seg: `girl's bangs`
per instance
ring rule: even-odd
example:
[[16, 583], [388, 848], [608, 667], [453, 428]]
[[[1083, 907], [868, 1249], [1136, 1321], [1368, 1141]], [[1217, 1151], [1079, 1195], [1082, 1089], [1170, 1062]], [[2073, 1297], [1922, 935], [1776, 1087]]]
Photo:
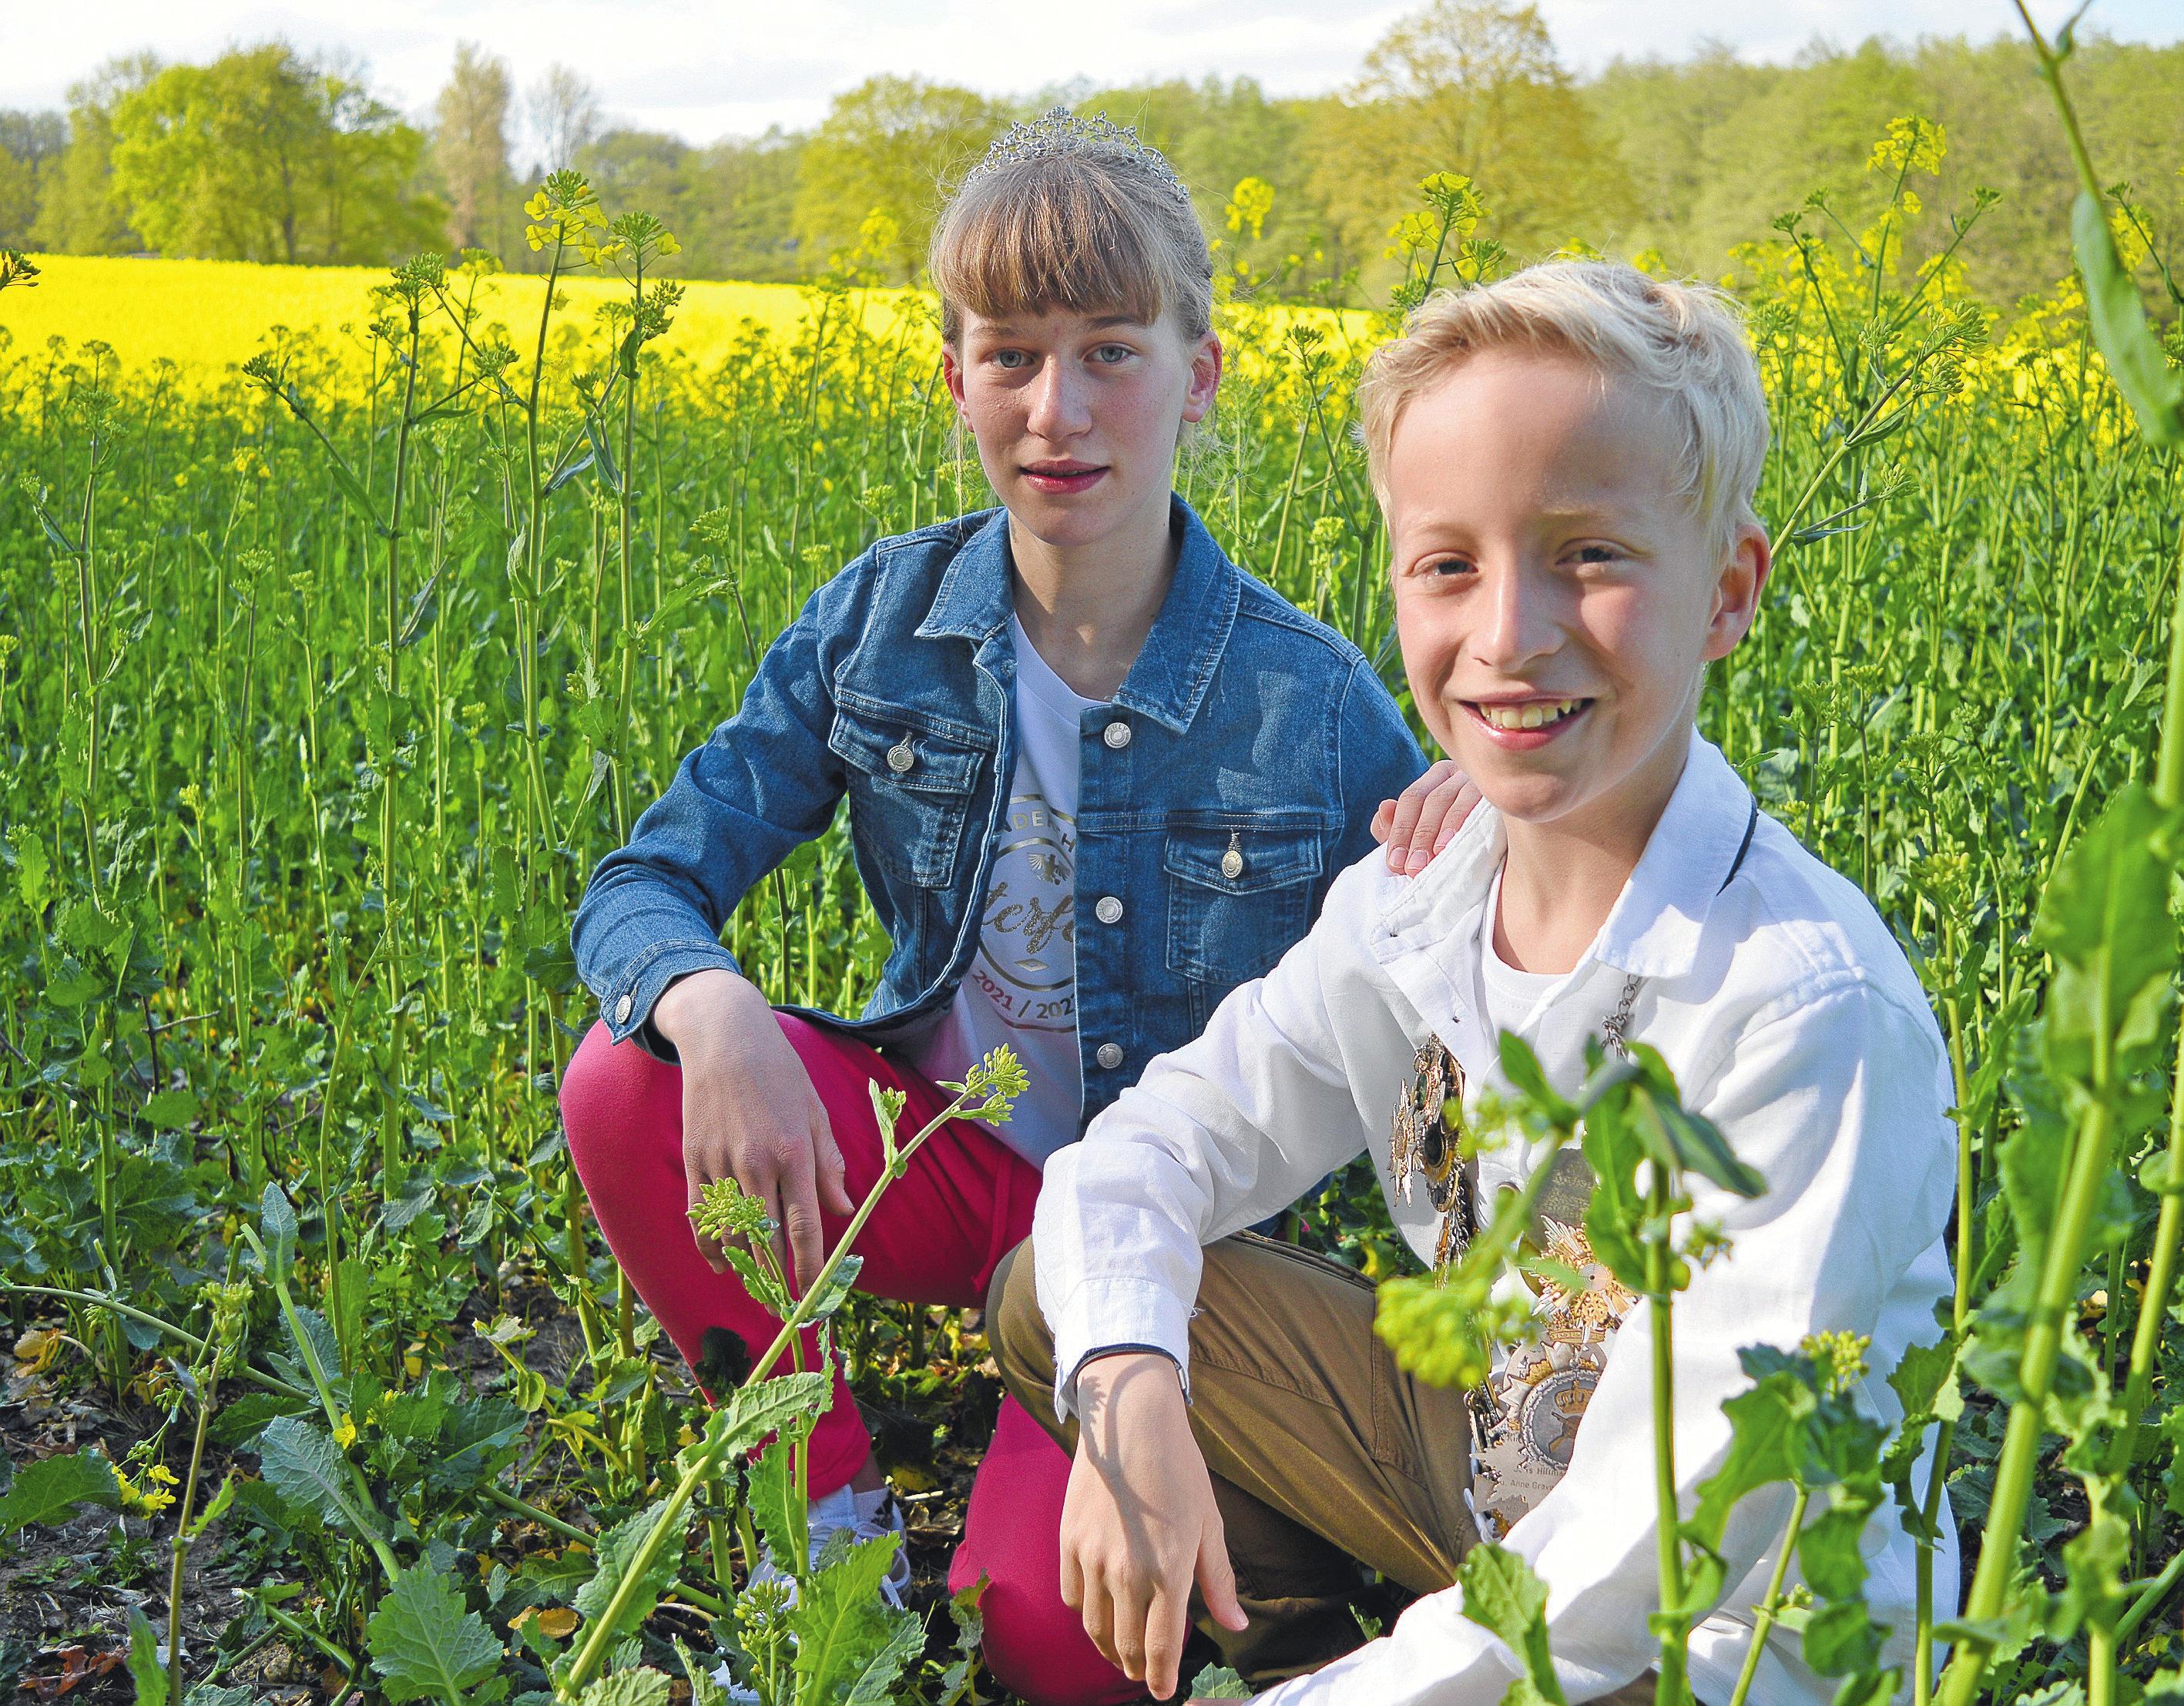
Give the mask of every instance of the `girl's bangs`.
[[933, 281], [948, 308], [994, 320], [1034, 315], [1058, 308], [1078, 314], [1119, 314], [1148, 325], [1157, 321], [1165, 305], [1156, 238], [1120, 197], [1083, 181], [1055, 181], [1039, 174], [1031, 183], [1006, 179], [982, 186], [950, 210], [931, 262]]

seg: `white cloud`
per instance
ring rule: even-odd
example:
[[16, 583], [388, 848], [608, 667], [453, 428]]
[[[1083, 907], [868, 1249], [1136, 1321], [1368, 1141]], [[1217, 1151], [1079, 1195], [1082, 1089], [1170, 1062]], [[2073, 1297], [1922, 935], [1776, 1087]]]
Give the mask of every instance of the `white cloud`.
[[[1365, 51], [1410, 5], [1392, 0], [1114, 0], [1090, 10], [998, 0], [288, 0], [280, 6], [226, 0], [92, 0], [88, 8], [0, 0], [0, 106], [53, 107], [102, 54], [148, 47], [169, 59], [206, 58], [227, 46], [281, 36], [306, 49], [347, 49], [367, 59], [380, 90], [411, 113], [427, 109], [460, 39], [474, 39], [509, 60], [521, 87], [557, 59], [576, 66], [595, 84], [613, 118], [699, 140], [815, 122], [833, 95], [879, 71], [907, 72], [1011, 94], [1080, 78], [1100, 84], [1172, 76], [1252, 75], [1278, 93], [1325, 90], [1353, 75]], [[1817, 35], [1848, 45], [1872, 33], [1992, 35], [2012, 25], [2014, 10], [1996, 0], [1540, 0], [1564, 58], [1587, 69], [1618, 55], [1680, 57], [1709, 36], [1755, 58], [1786, 58]], [[2184, 36], [2184, 10], [2172, 0], [2103, 0], [2092, 21], [2124, 37], [2164, 42]], [[2037, 0], [2035, 14], [2051, 25], [2067, 12], [2069, 0]]]

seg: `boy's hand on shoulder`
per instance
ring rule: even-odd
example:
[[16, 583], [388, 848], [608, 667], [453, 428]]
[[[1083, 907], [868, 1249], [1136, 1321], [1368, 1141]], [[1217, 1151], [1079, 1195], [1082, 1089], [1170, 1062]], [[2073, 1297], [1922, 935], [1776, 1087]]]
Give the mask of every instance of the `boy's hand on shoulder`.
[[1445, 848], [1479, 803], [1480, 794], [1467, 775], [1452, 761], [1445, 759], [1434, 764], [1395, 800], [1382, 802], [1369, 826], [1375, 839], [1384, 844], [1390, 870], [1398, 875], [1416, 875]]
[[1209, 1611], [1223, 1626], [1240, 1631], [1245, 1626], [1207, 1468], [1192, 1436], [1175, 1364], [1158, 1352], [1112, 1354], [1086, 1364], [1078, 1375], [1079, 1441], [1072, 1467], [1061, 1527], [1060, 1579], [1064, 1601], [1081, 1614], [1087, 1633], [1106, 1658], [1164, 1701], [1177, 1690], [1194, 1584], [1201, 1591]]

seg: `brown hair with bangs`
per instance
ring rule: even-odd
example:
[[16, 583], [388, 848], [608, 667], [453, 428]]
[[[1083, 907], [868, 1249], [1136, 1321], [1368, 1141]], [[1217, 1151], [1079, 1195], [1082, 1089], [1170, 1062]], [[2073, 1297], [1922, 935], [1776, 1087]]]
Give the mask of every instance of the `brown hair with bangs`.
[[1011, 127], [966, 178], [937, 222], [928, 265], [942, 303], [944, 342], [958, 342], [965, 310], [995, 320], [1060, 308], [1078, 314], [1117, 314], [1150, 325], [1172, 308], [1186, 336], [1195, 342], [1211, 329], [1212, 258], [1186, 190], [1158, 152], [1139, 142], [1134, 131], [1057, 108], [1039, 119]]

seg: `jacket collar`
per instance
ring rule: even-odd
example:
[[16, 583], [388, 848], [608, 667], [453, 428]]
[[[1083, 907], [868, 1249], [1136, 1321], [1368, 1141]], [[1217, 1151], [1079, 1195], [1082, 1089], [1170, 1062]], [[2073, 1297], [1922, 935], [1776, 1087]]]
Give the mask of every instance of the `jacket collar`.
[[[1173, 576], [1146, 640], [1112, 703], [1148, 716], [1179, 735], [1187, 731], [1210, 687], [1241, 603], [1241, 577], [1185, 499], [1171, 495], [1171, 525], [1181, 536]], [[916, 631], [921, 636], [956, 636], [984, 644], [1005, 634], [1012, 609], [1007, 511], [997, 508], [964, 542], [944, 570], [931, 609]]]
[[[1551, 997], [1584, 976], [1596, 961], [1649, 979], [1676, 977], [1694, 969], [1706, 919], [1744, 847], [1753, 803], [1749, 791], [1719, 750], [1694, 731], [1685, 768], [1641, 859], [1591, 945]], [[1402, 985], [1419, 984], [1411, 997], [1426, 1012], [1447, 1009], [1462, 981], [1456, 967], [1468, 962], [1483, 906], [1507, 846], [1500, 813], [1482, 803], [1440, 856], [1402, 888], [1371, 929], [1370, 951]]]

